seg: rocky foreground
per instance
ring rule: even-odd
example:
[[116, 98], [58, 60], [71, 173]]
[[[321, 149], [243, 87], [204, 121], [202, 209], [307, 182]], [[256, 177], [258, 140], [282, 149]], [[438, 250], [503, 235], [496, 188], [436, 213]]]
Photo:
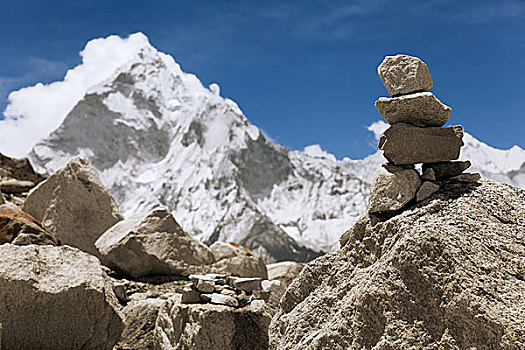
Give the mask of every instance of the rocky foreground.
[[251, 251], [237, 244], [220, 242], [207, 246], [195, 240], [182, 229], [170, 212], [163, 208], [124, 219], [114, 201], [102, 184], [97, 172], [86, 158], [75, 157], [65, 166], [47, 179], [37, 174], [26, 160], [14, 160], [4, 156], [0, 165], [0, 259], [0, 341], [2, 349], [210, 349], [266, 349], [269, 343], [268, 328], [270, 321], [287, 286], [301, 270], [302, 264], [287, 262], [265, 265], [262, 259], [254, 257]]
[[341, 239], [342, 249], [328, 254], [308, 264], [282, 297], [279, 312], [274, 316], [270, 329], [271, 349], [516, 349], [523, 349], [525, 337], [525, 191], [491, 181], [483, 181], [479, 184], [454, 183], [446, 185], [430, 198], [412, 206], [392, 217], [383, 217], [366, 213]]

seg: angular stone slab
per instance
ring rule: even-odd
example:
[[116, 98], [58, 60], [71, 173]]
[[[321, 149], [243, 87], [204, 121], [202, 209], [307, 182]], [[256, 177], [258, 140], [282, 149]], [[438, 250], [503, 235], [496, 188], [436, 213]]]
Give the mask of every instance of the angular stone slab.
[[112, 290], [111, 283], [104, 272], [97, 258], [72, 247], [66, 246], [19, 246], [5, 244], [0, 246], [0, 321], [3, 325], [2, 349], [102, 349], [111, 350], [119, 338], [124, 327], [121, 317], [116, 310], [118, 302]]
[[24, 203], [23, 210], [41, 222], [45, 228], [61, 240], [65, 244], [76, 247], [93, 255], [98, 255], [94, 243], [106, 230], [119, 221], [123, 219], [114, 200], [104, 187], [98, 174], [87, 158], [77, 157], [70, 160], [68, 164], [32, 190]]
[[262, 288], [261, 283], [262, 279], [260, 278], [239, 278], [234, 281], [234, 286], [238, 289], [246, 292], [247, 293], [251, 293], [255, 290], [261, 290]]
[[446, 128], [434, 127], [430, 127], [422, 128], [402, 123], [390, 126], [380, 138], [378, 148], [384, 152], [384, 157], [391, 162], [398, 164], [432, 163], [449, 161], [457, 159], [460, 153], [460, 149], [462, 145], [463, 130], [461, 125]]
[[426, 91], [433, 87], [433, 82], [429, 70], [426, 64], [420, 58], [400, 54], [395, 56], [386, 56], [382, 63], [378, 66], [378, 73], [381, 80], [391, 96], [395, 96], [417, 92]]
[[418, 126], [443, 126], [449, 119], [451, 112], [451, 108], [445, 105], [440, 101], [430, 92], [423, 92], [393, 98], [381, 97], [375, 102], [375, 106], [378, 110], [383, 118], [391, 125], [399, 123], [406, 123]]
[[188, 233], [183, 230], [168, 210], [164, 208], [157, 208], [146, 214], [133, 216], [116, 224], [106, 231], [94, 244], [98, 250], [101, 262], [111, 268], [134, 278], [149, 275], [190, 275], [195, 266], [207, 265], [213, 262], [213, 255], [208, 247], [192, 238]]
[[210, 302], [213, 304], [219, 304], [233, 307], [237, 307], [239, 304], [237, 300], [233, 297], [226, 295], [215, 293], [211, 294], [211, 298]]
[[424, 164], [423, 167], [423, 173], [421, 177], [421, 180], [434, 181], [436, 181], [436, 177], [435, 172], [432, 168], [424, 168]]
[[376, 173], [371, 184], [368, 211], [371, 213], [393, 211], [400, 209], [415, 197], [417, 191], [421, 184], [418, 172], [413, 169], [407, 169], [393, 165], [383, 164]]
[[440, 186], [429, 181], [425, 181], [421, 186], [416, 195], [416, 201], [422, 201], [428, 198], [432, 195], [439, 190]]
[[453, 182], [469, 182], [473, 183], [477, 182], [481, 179], [481, 175], [478, 173], [464, 173], [459, 175], [448, 178], [447, 180]]
[[435, 174], [436, 178], [443, 178], [460, 175], [462, 173], [471, 166], [471, 161], [457, 161], [455, 162], [444, 162], [427, 164], [423, 164], [422, 170], [432, 169]]

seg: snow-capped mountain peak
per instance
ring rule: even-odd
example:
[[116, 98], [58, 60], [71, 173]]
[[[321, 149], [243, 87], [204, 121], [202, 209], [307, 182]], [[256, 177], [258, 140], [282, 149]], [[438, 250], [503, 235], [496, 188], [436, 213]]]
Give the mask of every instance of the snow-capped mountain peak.
[[[338, 237], [354, 223], [367, 206], [369, 184], [379, 165], [385, 161], [379, 151], [361, 160], [337, 159], [317, 145], [307, 146], [304, 151], [291, 151], [266, 139], [257, 127], [249, 122], [235, 102], [221, 97], [219, 85], [203, 86], [195, 75], [185, 73], [172, 57], [156, 50], [142, 34], [134, 34], [125, 60], [120, 57], [103, 79], [99, 77], [83, 85], [85, 92], [79, 97], [77, 89], [68, 102], [76, 100], [62, 116], [60, 126], [32, 149], [30, 158], [40, 172], [52, 173], [78, 153], [87, 155], [100, 172], [103, 181], [117, 201], [125, 215], [146, 211], [160, 204], [169, 208], [184, 229], [203, 242], [234, 241], [250, 248], [268, 261], [285, 260], [309, 260], [323, 252], [338, 248]], [[494, 162], [490, 170], [508, 182], [523, 178], [524, 170], [515, 170], [509, 163], [525, 161], [522, 149], [503, 151], [507, 160]], [[495, 150], [466, 135], [463, 155], [474, 163], [488, 164], [492, 157], [500, 156]], [[85, 65], [98, 46], [104, 47], [109, 37], [86, 45]]]

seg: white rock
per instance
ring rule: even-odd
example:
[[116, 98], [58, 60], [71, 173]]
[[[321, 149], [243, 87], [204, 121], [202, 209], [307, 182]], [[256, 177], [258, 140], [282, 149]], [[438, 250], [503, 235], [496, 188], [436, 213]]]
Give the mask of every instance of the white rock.
[[95, 169], [87, 159], [82, 157], [75, 157], [66, 166], [41, 183], [30, 192], [23, 206], [23, 210], [41, 222], [45, 228], [61, 240], [63, 244], [73, 246], [94, 255], [98, 254], [94, 246], [95, 241], [111, 226], [123, 219], [114, 200], [104, 187]]
[[200, 266], [213, 262], [213, 256], [210, 250], [203, 244], [195, 240], [181, 228], [168, 210], [163, 208], [158, 208], [145, 215], [137, 215], [118, 223], [106, 231], [95, 243], [103, 264], [132, 277], [138, 277], [148, 275], [190, 275], [192, 266]]

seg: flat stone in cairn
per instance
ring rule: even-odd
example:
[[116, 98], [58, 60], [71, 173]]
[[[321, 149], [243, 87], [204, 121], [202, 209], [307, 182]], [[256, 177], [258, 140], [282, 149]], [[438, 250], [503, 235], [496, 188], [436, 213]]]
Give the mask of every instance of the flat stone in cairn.
[[433, 87], [433, 82], [429, 70], [426, 64], [418, 58], [402, 54], [394, 56], [386, 56], [378, 68], [378, 73], [384, 85], [392, 97], [410, 93], [426, 91]]
[[211, 297], [211, 303], [216, 304], [220, 304], [228, 306], [236, 307], [239, 305], [238, 301], [234, 297], [222, 294], [214, 293], [213, 293]]
[[416, 195], [416, 201], [422, 201], [428, 198], [433, 195], [433, 194], [439, 190], [440, 186], [434, 183], [429, 181], [425, 181], [421, 186]]
[[436, 181], [436, 177], [435, 172], [432, 168], [423, 168], [423, 173], [421, 176], [421, 180], [434, 181]]
[[389, 164], [383, 164], [379, 169], [375, 175], [370, 188], [370, 193], [368, 209], [370, 213], [390, 211], [394, 211], [400, 209], [414, 198], [421, 183], [419, 176], [416, 170], [397, 166]]
[[238, 289], [246, 292], [247, 293], [251, 293], [255, 290], [262, 290], [262, 286], [261, 283], [262, 279], [260, 278], [239, 278], [234, 281], [234, 286]]
[[375, 102], [375, 106], [378, 110], [383, 118], [391, 125], [399, 123], [406, 123], [418, 126], [443, 126], [449, 119], [451, 112], [451, 108], [445, 105], [441, 102], [430, 92], [423, 92], [393, 98], [381, 97]]
[[472, 182], [470, 183], [478, 182], [481, 178], [480, 174], [478, 173], [464, 173], [459, 175], [448, 178], [447, 180], [453, 182]]
[[397, 165], [404, 164], [429, 163], [442, 162], [457, 159], [460, 153], [460, 149], [462, 145], [463, 130], [460, 125], [446, 128], [438, 127], [430, 127], [422, 128], [402, 123], [390, 126], [380, 138], [378, 148], [384, 151], [384, 157], [391, 162]]
[[457, 161], [455, 162], [444, 162], [427, 164], [423, 164], [423, 171], [430, 169], [434, 171], [436, 178], [443, 178], [460, 175], [462, 173], [471, 166], [471, 161]]

